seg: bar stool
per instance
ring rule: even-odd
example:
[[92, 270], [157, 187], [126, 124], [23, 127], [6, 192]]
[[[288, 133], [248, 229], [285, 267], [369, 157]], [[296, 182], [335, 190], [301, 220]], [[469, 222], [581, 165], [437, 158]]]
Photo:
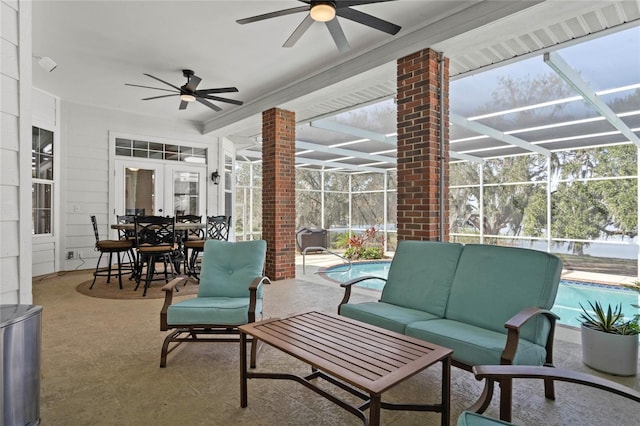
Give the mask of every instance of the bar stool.
[[[145, 216], [135, 216], [135, 222], [136, 240], [135, 245], [137, 249], [138, 256], [137, 263], [138, 271], [136, 275], [136, 286], [134, 290], [137, 291], [142, 279], [142, 270], [146, 263], [146, 276], [144, 280], [144, 284], [143, 297], [145, 297], [151, 281], [160, 280], [169, 281], [168, 270], [170, 267], [172, 279], [175, 275], [173, 255], [177, 248], [176, 242], [175, 223], [175, 217]], [[164, 271], [160, 272], [156, 272], [156, 263], [161, 261], [164, 265]], [[153, 278], [157, 274], [163, 274], [161, 278]]]
[[231, 216], [219, 215], [221, 216], [211, 216], [207, 217], [207, 227], [204, 240], [193, 240], [185, 241], [185, 251], [187, 254], [190, 249], [192, 253], [186, 257], [188, 257], [188, 264], [187, 275], [199, 279], [199, 273], [198, 256], [203, 252], [205, 243], [207, 239], [228, 240]]
[[[133, 247], [133, 242], [130, 240], [100, 240], [99, 235], [96, 217], [92, 214], [91, 220], [96, 241], [95, 246], [95, 250], [100, 252], [95, 271], [93, 281], [90, 287], [92, 289], [98, 276], [107, 277], [107, 283], [109, 283], [112, 276], [117, 276], [119, 281], [119, 289], [123, 288], [122, 280], [123, 264], [121, 254], [126, 253], [129, 257], [129, 262], [125, 268], [126, 271], [132, 271], [133, 260], [130, 253]], [[105, 253], [109, 253], [108, 266], [100, 268], [100, 264], [102, 257]], [[112, 269], [112, 259], [114, 252], [117, 256], [117, 263], [118, 267], [117, 272]]]

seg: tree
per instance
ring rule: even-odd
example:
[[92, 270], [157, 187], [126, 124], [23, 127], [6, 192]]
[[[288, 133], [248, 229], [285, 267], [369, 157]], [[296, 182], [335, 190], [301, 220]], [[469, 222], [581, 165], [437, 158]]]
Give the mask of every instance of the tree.
[[[462, 229], [469, 225], [479, 232], [481, 225], [485, 234], [545, 237], [550, 231], [553, 238], [584, 240], [613, 237], [635, 237], [637, 233], [637, 168], [638, 148], [633, 144], [618, 145], [556, 152], [548, 159], [538, 154], [492, 159], [483, 166], [484, 187], [484, 223], [479, 222], [479, 192], [471, 187], [456, 188], [451, 191], [451, 224]], [[566, 97], [568, 89], [556, 76], [541, 76], [534, 80], [502, 78], [490, 104], [485, 105], [478, 114], [502, 108], [534, 104], [547, 99]], [[499, 129], [520, 128], [542, 123], [574, 120], [581, 117], [571, 115], [559, 104], [550, 109], [523, 111], [510, 120], [499, 117], [488, 120], [484, 123]], [[452, 185], [464, 185], [479, 182], [479, 176], [474, 182], [476, 165], [467, 164], [452, 167], [450, 173]], [[617, 112], [635, 110], [640, 102], [640, 89], [630, 95], [612, 102], [611, 107]], [[551, 207], [551, 229], [547, 222], [547, 203], [546, 188], [548, 161], [551, 161], [552, 190]], [[583, 254], [589, 243], [576, 241], [568, 245], [575, 254]], [[617, 177], [617, 180], [602, 180], [603, 177]], [[517, 182], [534, 182], [532, 184], [512, 184]], [[554, 130], [546, 130], [550, 137]]]

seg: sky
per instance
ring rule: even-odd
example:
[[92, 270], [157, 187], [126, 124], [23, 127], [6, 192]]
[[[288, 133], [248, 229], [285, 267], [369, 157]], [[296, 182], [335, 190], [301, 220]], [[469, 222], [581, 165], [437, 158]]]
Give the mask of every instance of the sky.
[[[579, 73], [594, 91], [640, 83], [640, 27], [635, 27], [605, 36], [560, 49], [556, 51], [571, 67]], [[514, 78], [534, 77], [544, 74], [555, 74], [553, 70], [545, 64], [542, 54], [535, 57], [459, 79], [450, 83], [450, 101], [452, 112], [465, 116], [473, 115], [479, 105], [485, 104], [491, 100], [491, 93], [495, 90], [500, 76], [510, 76]]]

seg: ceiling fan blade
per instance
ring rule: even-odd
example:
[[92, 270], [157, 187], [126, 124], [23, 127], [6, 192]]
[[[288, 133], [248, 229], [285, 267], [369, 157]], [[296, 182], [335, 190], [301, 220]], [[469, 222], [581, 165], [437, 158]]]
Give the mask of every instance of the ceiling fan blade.
[[384, 32], [393, 35], [397, 34], [400, 31], [401, 27], [392, 23], [354, 9], [346, 8], [338, 8], [335, 13], [339, 16], [370, 27]]
[[286, 9], [269, 13], [259, 15], [247, 18], [236, 20], [237, 24], [246, 24], [281, 16], [302, 12], [309, 12], [309, 6], [300, 6], [294, 8]]
[[161, 82], [179, 91], [181, 91], [182, 90], [178, 87], [161, 79], [149, 74], [145, 73], [142, 74], [145, 75], [156, 80]]
[[354, 6], [386, 2], [395, 1], [397, 0], [341, 0], [336, 2], [336, 8], [340, 8]]
[[293, 47], [295, 44], [301, 37], [310, 27], [314, 22], [313, 18], [309, 15], [307, 15], [290, 36], [283, 45], [283, 47]]
[[140, 85], [125, 83], [125, 85], [129, 86], [145, 88], [153, 89], [158, 90], [166, 91], [170, 92], [174, 92], [173, 90], [161, 88]]
[[218, 101], [220, 102], [224, 102], [236, 105], [243, 105], [243, 103], [244, 102], [231, 99], [214, 96], [208, 95], [204, 95], [202, 96], [198, 96], [198, 98], [200, 98]]
[[197, 96], [196, 101], [216, 111], [220, 111], [223, 110], [219, 107], [215, 105], [200, 97], [198, 97]]
[[342, 53], [346, 53], [350, 48], [349, 44], [343, 31], [337, 19], [334, 19], [325, 23], [338, 49]]
[[228, 87], [226, 88], [220, 88], [204, 89], [195, 91], [196, 95], [205, 95], [215, 93], [223, 93], [238, 92], [238, 89], [235, 87]]
[[176, 94], [164, 95], [152, 97], [144, 98], [141, 100], [150, 100], [163, 98], [177, 96], [181, 94], [177, 93]]
[[194, 92], [201, 81], [201, 78], [197, 76], [193, 75], [189, 80], [189, 81], [185, 86], [186, 89], [191, 92]]
[[187, 107], [189, 103], [189, 102], [182, 100], [179, 106], [179, 110], [185, 110]]

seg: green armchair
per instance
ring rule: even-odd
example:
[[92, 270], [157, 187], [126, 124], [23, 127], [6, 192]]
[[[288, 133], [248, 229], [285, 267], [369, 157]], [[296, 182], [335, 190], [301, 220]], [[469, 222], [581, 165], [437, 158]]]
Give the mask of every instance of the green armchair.
[[[493, 395], [494, 382], [509, 381], [516, 379], [532, 379], [561, 381], [588, 386], [612, 393], [629, 399], [636, 402], [640, 402], [640, 392], [606, 379], [583, 373], [557, 368], [551, 368], [540, 366], [489, 365], [473, 366], [472, 371], [478, 380], [485, 380], [485, 388], [482, 399], [467, 411], [465, 411], [458, 417], [457, 426], [504, 426], [514, 424], [507, 421], [491, 418], [481, 414], [490, 403]], [[511, 398], [511, 394], [505, 396], [501, 394], [500, 398]], [[588, 418], [588, 413], [584, 413], [585, 419]]]
[[[264, 267], [266, 255], [266, 242], [262, 240], [237, 242], [231, 242], [216, 240], [208, 240], [204, 247], [198, 292], [197, 297], [173, 303], [173, 296], [176, 286], [188, 279], [184, 277], [175, 279], [162, 288], [165, 293], [165, 301], [160, 314], [160, 327], [162, 331], [173, 330], [165, 339], [162, 347], [160, 368], [166, 367], [167, 355], [183, 342], [239, 342], [238, 326], [256, 321], [257, 315], [261, 320], [262, 314], [263, 284], [271, 282], [264, 275]], [[255, 367], [257, 354], [257, 341], [251, 339], [251, 367]]]

